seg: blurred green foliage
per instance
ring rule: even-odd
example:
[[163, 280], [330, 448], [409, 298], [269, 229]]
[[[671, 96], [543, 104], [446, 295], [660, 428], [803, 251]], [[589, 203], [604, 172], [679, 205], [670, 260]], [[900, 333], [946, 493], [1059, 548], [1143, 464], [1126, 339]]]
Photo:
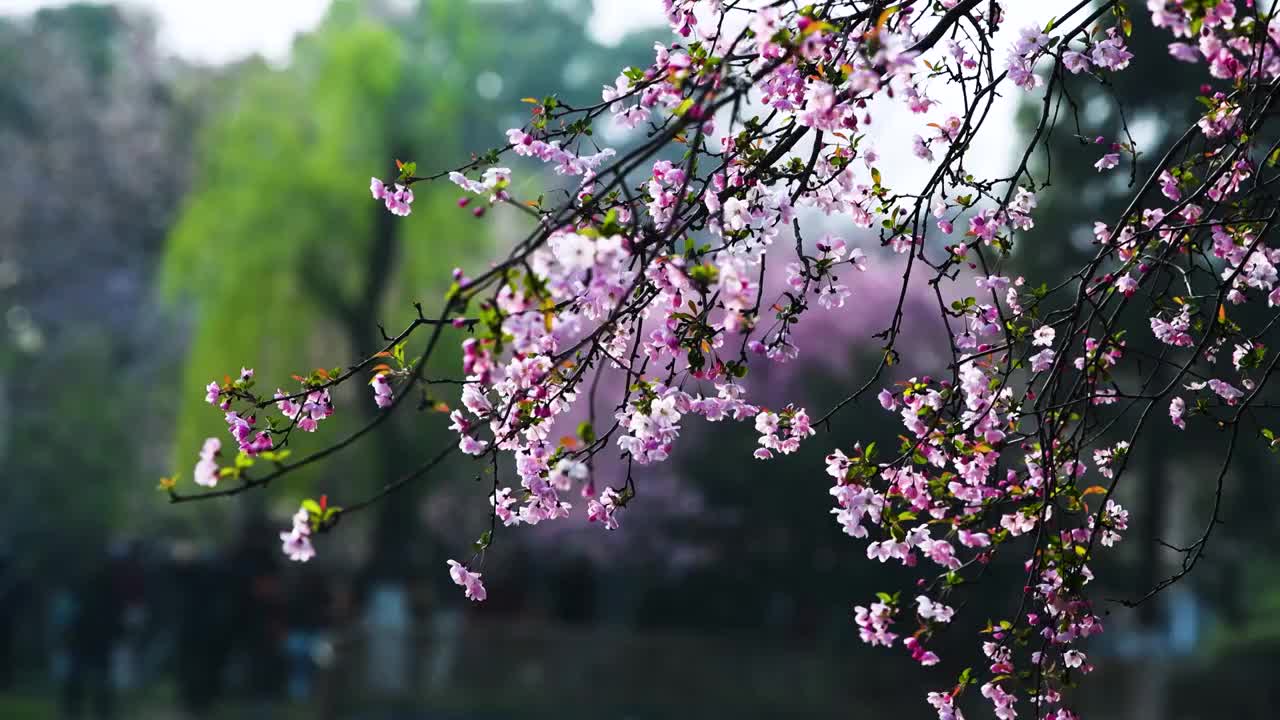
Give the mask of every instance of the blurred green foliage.
[[[383, 347], [378, 323], [393, 335], [414, 316], [413, 302], [421, 302], [430, 315], [440, 304], [454, 266], [481, 267], [499, 244], [514, 241], [528, 220], [509, 210], [490, 213], [482, 222], [454, 203], [463, 192], [446, 180], [416, 184], [413, 217], [392, 218], [367, 192], [368, 177], [392, 178], [396, 159], [416, 161], [424, 176], [463, 164], [476, 152], [504, 143], [504, 129], [522, 124], [528, 111], [517, 98], [558, 85], [565, 66], [588, 68], [578, 80], [579, 91], [595, 97], [610, 65], [592, 60], [620, 54], [591, 43], [582, 24], [587, 5], [533, 3], [471, 3], [430, 0], [393, 12], [377, 1], [339, 0], [316, 30], [298, 39], [285, 67], [250, 61], [237, 68], [199, 139], [192, 183], [164, 254], [162, 280], [166, 297], [192, 319], [191, 345], [184, 366], [173, 451], [180, 484], [190, 482], [186, 471], [203, 437], [225, 434], [222, 414], [205, 404], [201, 387], [247, 366], [255, 367], [261, 392], [297, 389], [291, 374], [307, 375], [314, 367], [347, 366]], [[381, 428], [334, 462], [311, 468], [303, 478], [345, 498], [357, 497], [403, 473], [426, 449], [445, 443], [443, 416], [408, 416]], [[358, 382], [336, 392], [336, 416], [314, 437], [293, 437], [300, 452], [320, 448], [373, 419], [372, 394]], [[380, 506], [376, 547], [400, 547], [423, 530], [410, 500], [424, 490], [408, 488], [407, 499]], [[457, 377], [456, 341], [445, 341], [427, 376]], [[296, 504], [298, 492], [276, 493], [272, 501]], [[408, 353], [414, 356], [425, 339], [412, 338]]]
[[[187, 484], [201, 437], [226, 433], [220, 413], [203, 403], [204, 384], [255, 365], [261, 384], [291, 388], [290, 374], [350, 363], [381, 347], [378, 323], [394, 333], [413, 317], [412, 301], [438, 307], [454, 266], [480, 267], [498, 244], [512, 241], [525, 221], [513, 212], [492, 213], [480, 222], [454, 203], [463, 192], [446, 181], [418, 185], [412, 218], [392, 218], [366, 193], [369, 176], [391, 177], [395, 158], [417, 160], [424, 173], [447, 169], [504, 140], [503, 131], [528, 118], [520, 96], [560, 91], [593, 101], [621, 62], [643, 63], [651, 51], [642, 40], [607, 49], [589, 41], [584, 25], [591, 3], [337, 0], [317, 30], [299, 35], [285, 64], [253, 59], [224, 67], [196, 67], [162, 56], [149, 17], [109, 5], [74, 5], [11, 21], [0, 18], [0, 153], [0, 259], [17, 280], [0, 282], [7, 336], [0, 349], [0, 448], [7, 476], [33, 479], [3, 491], [9, 540], [40, 548], [99, 543], [111, 535], [167, 526], [178, 532], [210, 511], [221, 517], [227, 503], [180, 515], [156, 512], [155, 478], [174, 473]], [[323, 473], [352, 494], [386, 479], [446, 423], [410, 416], [384, 438], [370, 439]], [[375, 409], [365, 387], [342, 393], [334, 421], [300, 450], [334, 440], [369, 418]], [[69, 517], [53, 538], [32, 519], [57, 503]], [[453, 341], [431, 372], [457, 374]], [[517, 194], [540, 184], [528, 167], [514, 188]]]

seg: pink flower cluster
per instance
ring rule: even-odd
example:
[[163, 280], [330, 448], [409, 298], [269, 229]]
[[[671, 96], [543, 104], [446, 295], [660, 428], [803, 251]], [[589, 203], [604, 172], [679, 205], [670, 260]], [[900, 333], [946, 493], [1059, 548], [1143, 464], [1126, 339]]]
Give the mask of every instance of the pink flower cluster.
[[451, 172], [448, 176], [451, 181], [469, 192], [479, 195], [488, 195], [491, 203], [506, 199], [510, 196], [505, 189], [509, 186], [511, 179], [511, 171], [507, 168], [488, 168], [484, 172], [480, 181], [471, 180], [460, 172]]
[[279, 536], [282, 543], [282, 551], [290, 560], [300, 562], [307, 562], [315, 556], [315, 550], [311, 541], [311, 529], [310, 514], [306, 508], [302, 507], [292, 516], [292, 526], [290, 530], [280, 532]]
[[[587, 155], [579, 155], [561, 148], [558, 141], [546, 142], [538, 139], [518, 128], [507, 130], [507, 137], [517, 155], [532, 157], [547, 163], [554, 164], [554, 169], [557, 174], [575, 176], [589, 176], [605, 162], [616, 155], [616, 151], [610, 148], [606, 148], [595, 153]], [[487, 176], [484, 183], [487, 187], [489, 180]]]
[[388, 211], [395, 215], [402, 216], [408, 216], [411, 211], [411, 205], [414, 200], [413, 190], [402, 184], [387, 185], [376, 178], [372, 178], [370, 188], [372, 196], [375, 200], [383, 200]]
[[453, 559], [447, 561], [450, 576], [454, 583], [464, 588], [465, 597], [479, 603], [487, 598], [487, 591], [481, 579], [481, 573], [472, 572], [466, 566]]
[[199, 455], [199, 460], [194, 469], [194, 482], [198, 485], [205, 487], [215, 487], [220, 476], [220, 469], [215, 458], [221, 453], [221, 440], [212, 437], [205, 440]]
[[789, 405], [778, 414], [765, 410], [760, 411], [755, 417], [755, 428], [761, 435], [758, 441], [761, 447], [754, 452], [755, 459], [767, 460], [772, 458], [772, 452], [789, 454], [799, 450], [800, 441], [815, 434], [805, 410]]
[[247, 419], [237, 412], [229, 411], [225, 413], [224, 418], [228, 425], [228, 430], [238, 443], [240, 452], [253, 456], [273, 448], [273, 443], [270, 432], [266, 430], [258, 431], [255, 435], [254, 428], [256, 421], [256, 416], [250, 415]]
[[[316, 390], [290, 395], [277, 388], [274, 396], [277, 408], [285, 418], [293, 422], [299, 430], [306, 432], [315, 432], [319, 422], [331, 416], [334, 410], [330, 394], [328, 389]], [[301, 398], [295, 397], [302, 394]]]

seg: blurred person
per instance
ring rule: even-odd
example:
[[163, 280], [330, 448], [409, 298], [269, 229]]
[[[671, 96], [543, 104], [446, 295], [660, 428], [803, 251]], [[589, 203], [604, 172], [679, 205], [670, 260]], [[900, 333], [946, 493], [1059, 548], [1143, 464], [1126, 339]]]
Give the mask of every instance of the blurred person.
[[115, 700], [110, 671], [110, 659], [112, 651], [121, 633], [123, 608], [115, 588], [111, 565], [100, 561], [87, 575], [75, 592], [69, 625], [68, 662], [62, 697], [62, 707], [64, 718], [80, 718], [87, 705], [91, 706], [93, 716], [104, 719], [114, 717]]
[[237, 542], [228, 555], [229, 583], [224, 591], [229, 595], [232, 609], [229, 626], [234, 658], [243, 690], [248, 697], [255, 717], [273, 717], [273, 708], [285, 690], [287, 678], [284, 645], [286, 630], [286, 604], [279, 560], [280, 554], [267, 522], [261, 517], [253, 517], [244, 531], [239, 533]]
[[48, 624], [49, 674], [54, 685], [60, 688], [66, 683], [70, 673], [71, 662], [70, 657], [71, 629], [77, 610], [76, 597], [73, 589], [64, 585], [54, 587], [50, 595], [49, 608], [47, 620]]
[[117, 597], [121, 613], [121, 633], [111, 652], [110, 664], [111, 680], [114, 688], [119, 691], [128, 691], [136, 686], [139, 674], [139, 654], [147, 613], [144, 575], [138, 542], [131, 540], [126, 540], [115, 543], [111, 549], [110, 572], [113, 592]]
[[14, 683], [14, 666], [15, 638], [17, 622], [25, 598], [26, 586], [25, 578], [7, 544], [0, 544], [0, 691], [10, 690]]
[[375, 582], [369, 591], [364, 615], [367, 681], [370, 688], [387, 695], [396, 695], [408, 690], [413, 651], [413, 625], [409, 605], [409, 596], [402, 581], [388, 579]]
[[191, 543], [176, 543], [174, 549], [173, 577], [178, 596], [178, 608], [175, 649], [175, 665], [181, 705], [188, 714], [196, 718], [208, 715], [223, 688], [230, 641], [231, 609], [224, 591], [227, 575], [217, 554], [213, 552], [203, 554]]
[[288, 628], [284, 647], [288, 658], [288, 695], [294, 701], [308, 698], [312, 695], [316, 673], [324, 659], [327, 649], [331, 647], [330, 628], [332, 609], [332, 596], [327, 578], [322, 573], [305, 571], [289, 596]]
[[330, 572], [328, 576], [330, 601], [330, 628], [315, 657], [317, 669], [312, 705], [316, 720], [334, 720], [339, 717], [347, 717], [343, 714], [344, 706], [353, 694], [357, 675], [352, 672], [356, 654], [351, 649], [360, 642], [358, 634], [351, 631], [358, 621], [358, 611], [355, 593], [350, 576]]

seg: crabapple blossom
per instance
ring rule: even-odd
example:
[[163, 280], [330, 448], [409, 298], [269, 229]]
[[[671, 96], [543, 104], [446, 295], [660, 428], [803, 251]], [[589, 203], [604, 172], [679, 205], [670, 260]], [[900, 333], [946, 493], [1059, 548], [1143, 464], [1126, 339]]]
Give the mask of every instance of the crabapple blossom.
[[939, 656], [935, 653], [926, 649], [915, 635], [904, 639], [903, 644], [910, 654], [912, 659], [924, 666], [930, 666], [938, 664], [940, 660]]
[[1172, 424], [1179, 428], [1185, 430], [1186, 426], [1184, 418], [1185, 408], [1185, 401], [1180, 397], [1175, 396], [1170, 401], [1168, 413], [1171, 419]]
[[916, 598], [918, 607], [917, 613], [921, 618], [941, 623], [949, 623], [954, 615], [954, 609], [943, 604], [932, 601], [929, 597], [922, 595]]
[[855, 607], [855, 622], [860, 629], [860, 635], [863, 641], [871, 645], [891, 646], [899, 636], [889, 630], [893, 622], [894, 609], [883, 602], [875, 602], [868, 607], [860, 606]]
[[379, 408], [386, 408], [391, 405], [394, 398], [394, 391], [388, 378], [388, 373], [379, 373], [372, 378], [370, 382], [373, 389], [375, 402]]
[[293, 516], [291, 530], [279, 532], [283, 552], [290, 560], [300, 562], [307, 562], [315, 556], [315, 551], [311, 541], [311, 529], [310, 514], [306, 508], [300, 508]]
[[612, 488], [605, 488], [600, 494], [599, 498], [591, 498], [588, 503], [588, 520], [592, 522], [599, 521], [606, 530], [616, 530], [619, 526], [615, 513], [619, 506], [620, 495]]
[[449, 559], [447, 563], [450, 577], [456, 585], [463, 587], [465, 597], [475, 602], [483, 602], [487, 597], [487, 592], [481, 579], [481, 574], [469, 570], [467, 566], [453, 559]]
[[[1188, 406], [1230, 432], [1273, 408], [1269, 349], [1280, 307], [1280, 253], [1268, 217], [1277, 202], [1271, 99], [1280, 75], [1280, 29], [1234, 3], [1146, 2], [1161, 43], [1207, 85], [1187, 88], [1199, 114], [1167, 149], [1109, 141], [1066, 95], [1138, 64], [1127, 42], [1134, 7], [1095, 8], [1090, 2], [1019, 28], [1007, 27], [1003, 3], [951, 0], [883, 6], [851, 0], [817, 5], [663, 0], [671, 35], [654, 45], [650, 62], [624, 69], [591, 106], [573, 107], [554, 96], [534, 101], [527, 124], [506, 131], [506, 144], [438, 175], [475, 196], [477, 218], [518, 211], [531, 218], [529, 234], [486, 269], [456, 273], [436, 317], [423, 311], [386, 349], [345, 370], [312, 372], [296, 393], [257, 394], [252, 370], [204, 388], [242, 452], [234, 468], [217, 468], [221, 440], [207, 440], [192, 479], [205, 488], [231, 476], [241, 485], [172, 498], [177, 501], [258, 487], [311, 461], [285, 461], [293, 429], [314, 433], [334, 411], [330, 388], [370, 373], [376, 405], [393, 413], [424, 381], [452, 388], [458, 404], [441, 402], [440, 423], [456, 434], [440, 457], [457, 454], [496, 475], [478, 508], [492, 529], [472, 545], [481, 563], [501, 530], [570, 519], [616, 529], [619, 509], [643, 502], [646, 471], [670, 459], [705, 424], [758, 438], [752, 456], [763, 461], [796, 452], [839, 412], [872, 412], [892, 429], [884, 446], [854, 438], [822, 441], [834, 522], [857, 554], [899, 566], [917, 582], [909, 594], [884, 592], [855, 609], [850, 633], [926, 665], [947, 666], [929, 647], [937, 634], [964, 624], [954, 610], [995, 559], [1014, 557], [1022, 571], [1008, 589], [1022, 609], [982, 630], [983, 665], [925, 699], [942, 720], [964, 717], [960, 704], [986, 702], [1002, 720], [1034, 707], [1038, 719], [1075, 720], [1062, 690], [1090, 668], [1082, 643], [1104, 630], [1091, 590], [1095, 555], [1123, 540], [1130, 517], [1109, 491], [1126, 480], [1128, 456], [1151, 442], [1137, 418], [1166, 407], [1173, 426], [1185, 430]], [[1083, 266], [1036, 278], [1016, 273], [1049, 179], [1029, 163], [1061, 122], [1104, 154], [1093, 165], [1101, 173], [1133, 158], [1130, 206], [1122, 217], [1077, 219], [1093, 255]], [[769, 394], [777, 365], [842, 353], [811, 334], [825, 316], [838, 323], [874, 316], [881, 325], [857, 345], [876, 361], [866, 376], [806, 409]], [[1052, 108], [1015, 154], [1023, 164], [987, 172], [972, 161], [988, 100], [1021, 88], [1034, 105]], [[410, 215], [416, 165], [401, 163], [395, 179], [371, 179], [370, 193], [396, 216]], [[303, 509], [281, 538], [285, 554], [303, 562], [314, 555], [311, 534], [332, 526]], [[461, 372], [442, 381], [422, 374], [439, 346], [457, 342]], [[520, 198], [505, 164], [544, 170], [548, 193]], [[623, 154], [597, 144], [603, 120], [631, 129], [637, 145]], [[471, 565], [449, 560], [450, 576], [474, 602], [488, 594]], [[885, 159], [909, 154], [930, 170], [915, 180]], [[622, 457], [626, 478], [599, 477], [601, 452]], [[906, 353], [906, 340], [936, 334], [937, 352]], [[920, 287], [928, 288], [929, 323], [907, 306]], [[885, 278], [902, 280], [884, 304], [870, 291]], [[411, 340], [422, 352], [413, 364], [400, 357]], [[433, 471], [433, 460], [391, 488]]]
[[1032, 344], [1037, 346], [1048, 347], [1052, 346], [1056, 333], [1052, 326], [1044, 325], [1036, 329], [1033, 337]]
[[212, 437], [205, 440], [199, 455], [199, 461], [194, 468], [194, 483], [206, 487], [212, 487], [217, 484], [220, 470], [215, 459], [221, 450], [221, 440]]
[[328, 389], [306, 391], [291, 396], [278, 388], [274, 396], [277, 408], [285, 418], [293, 422], [299, 430], [306, 432], [316, 432], [319, 422], [331, 416], [334, 411], [333, 404]]
[[413, 191], [407, 186], [397, 183], [386, 185], [376, 178], [372, 178], [370, 189], [374, 199], [383, 200], [387, 210], [391, 213], [398, 216], [408, 216], [411, 211], [411, 205], [414, 200]]
[[480, 195], [488, 194], [490, 203], [506, 199], [510, 196], [505, 190], [511, 183], [511, 170], [507, 168], [492, 167], [485, 170], [480, 181], [471, 180], [461, 173], [457, 171], [449, 173], [449, 180], [465, 190]]

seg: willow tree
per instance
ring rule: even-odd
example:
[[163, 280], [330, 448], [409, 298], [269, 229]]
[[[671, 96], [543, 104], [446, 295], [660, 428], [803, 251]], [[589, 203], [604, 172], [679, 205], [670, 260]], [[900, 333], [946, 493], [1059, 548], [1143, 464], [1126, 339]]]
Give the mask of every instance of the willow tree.
[[[399, 322], [408, 300], [438, 296], [442, 286], [431, 278], [446, 274], [468, 247], [482, 251], [487, 234], [466, 215], [445, 210], [454, 198], [440, 193], [422, 193], [418, 203], [440, 219], [429, 227], [405, 229], [350, 196], [341, 178], [371, 164], [370, 160], [430, 151], [445, 156], [461, 156], [456, 140], [463, 117], [429, 113], [414, 79], [415, 59], [407, 42], [359, 2], [336, 3], [318, 30], [296, 42], [288, 66], [276, 69], [258, 61], [238, 69], [220, 113], [201, 136], [195, 183], [172, 233], [165, 263], [165, 284], [171, 296], [192, 309], [193, 330], [185, 373], [188, 378], [202, 377], [237, 364], [251, 347], [264, 358], [259, 367], [278, 376], [309, 375], [322, 361], [365, 355], [380, 340], [373, 318]], [[397, 430], [392, 426], [359, 456], [371, 477], [396, 470]], [[188, 440], [210, 431], [199, 394], [183, 397], [179, 437]], [[302, 196], [315, 212], [292, 212]], [[267, 312], [266, 308], [289, 308], [286, 313]], [[246, 303], [261, 310], [245, 313]]]
[[[173, 382], [175, 350], [172, 328], [151, 306], [149, 292], [174, 207], [166, 195], [184, 193], [190, 155], [183, 131], [199, 121], [198, 105], [183, 96], [181, 87], [200, 79], [158, 51], [154, 28], [145, 18], [110, 6], [78, 5], [40, 11], [27, 18], [0, 18], [0, 204], [0, 462], [9, 481], [0, 490], [0, 543], [22, 547], [21, 564], [44, 565], [57, 575], [85, 556], [82, 548], [102, 545], [108, 533], [149, 523], [154, 517], [140, 513], [134, 478], [150, 474], [157, 461], [154, 438], [166, 438], [162, 418], [146, 412], [164, 393], [160, 388]], [[115, 388], [110, 403], [87, 403], [85, 399], [109, 383]], [[47, 521], [47, 509], [55, 507], [65, 522], [54, 528]]]
[[[459, 189], [448, 184], [418, 191], [413, 208], [434, 218], [430, 224], [406, 225], [351, 195], [346, 180], [352, 172], [374, 175], [384, 158], [430, 157], [457, 163], [471, 157], [466, 143], [499, 131], [520, 89], [561, 82], [566, 40], [586, 70], [575, 83], [599, 83], [593, 60], [606, 52], [586, 39], [582, 15], [571, 16], [572, 7], [551, 13], [545, 3], [511, 5], [430, 0], [396, 10], [376, 1], [344, 0], [334, 3], [318, 30], [299, 38], [283, 68], [255, 60], [236, 69], [225, 81], [220, 111], [200, 137], [194, 185], [170, 238], [164, 272], [168, 296], [190, 309], [193, 327], [185, 374], [188, 382], [221, 374], [254, 356], [259, 371], [295, 384], [290, 375], [310, 376], [318, 367], [344, 366], [385, 343], [381, 329], [439, 307], [453, 267], [489, 254], [494, 233], [468, 208], [458, 207]], [[308, 480], [319, 485], [350, 475], [374, 483], [399, 471], [403, 448], [419, 445], [431, 433], [389, 422], [340, 471]], [[178, 444], [181, 463], [190, 462], [186, 449], [214, 427], [199, 392], [182, 396]], [[397, 547], [418, 530], [412, 501], [387, 505], [379, 522], [378, 547]], [[439, 391], [424, 387], [417, 404], [428, 413], [436, 407]], [[352, 423], [381, 421], [369, 406]], [[510, 36], [509, 42], [493, 43], [494, 31]], [[311, 210], [296, 213], [300, 202]]]

